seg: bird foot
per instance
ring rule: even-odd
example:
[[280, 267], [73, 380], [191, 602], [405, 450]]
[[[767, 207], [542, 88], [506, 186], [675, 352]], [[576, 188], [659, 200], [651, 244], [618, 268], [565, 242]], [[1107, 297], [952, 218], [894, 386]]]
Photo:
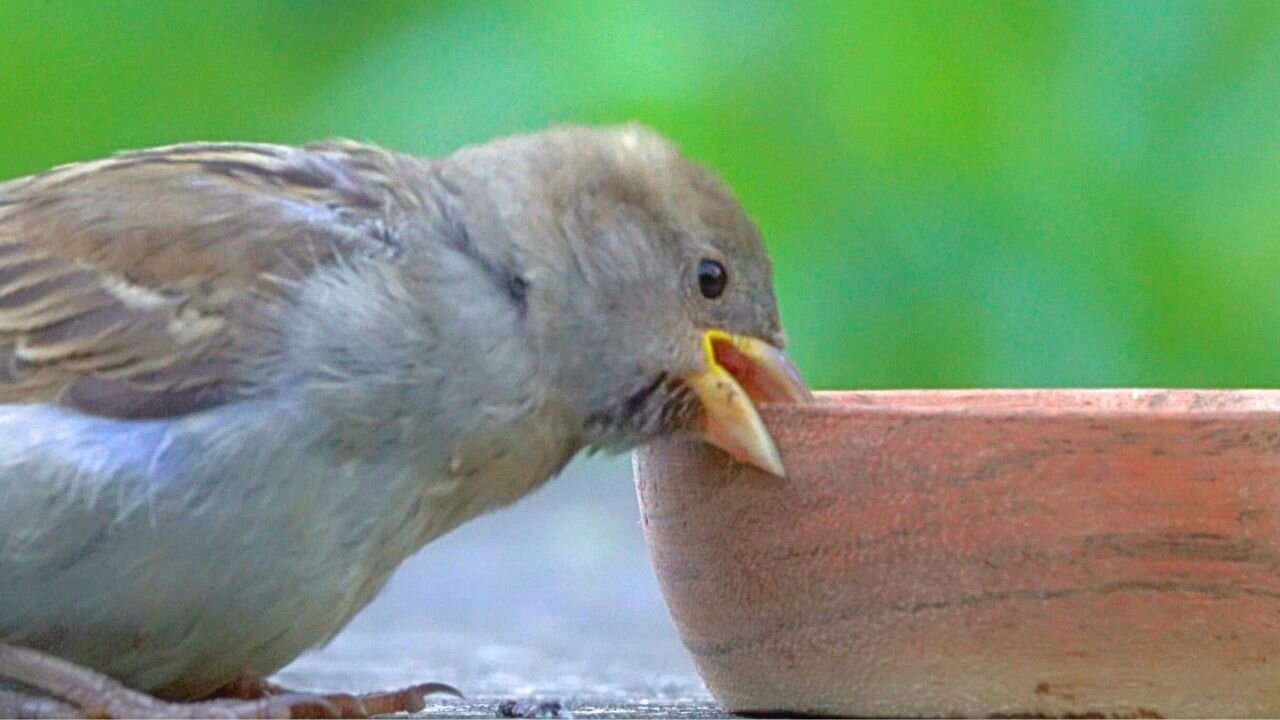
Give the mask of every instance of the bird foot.
[[[216, 691], [215, 697], [222, 699], [235, 699], [245, 701], [261, 700], [270, 697], [291, 697], [307, 696], [317, 698], [335, 709], [337, 715], [325, 715], [319, 717], [368, 718], [401, 712], [411, 713], [421, 711], [425, 706], [424, 697], [434, 694], [449, 694], [461, 698], [462, 694], [456, 688], [444, 683], [424, 683], [397, 690], [361, 694], [335, 693], [314, 694], [292, 690], [254, 676], [244, 676]], [[314, 717], [295, 715], [292, 717]]]
[[236, 720], [264, 718], [363, 718], [398, 712], [415, 712], [424, 708], [424, 695], [446, 693], [461, 696], [456, 689], [442, 683], [427, 683], [395, 691], [364, 694], [322, 694], [294, 692], [257, 678], [242, 678], [223, 688], [214, 699], [191, 702], [170, 702], [130, 689], [108, 676], [41, 652], [0, 642], [0, 677], [13, 679], [48, 696], [0, 689], [0, 717], [25, 718], [161, 718], [183, 720], [190, 718], [226, 718]]

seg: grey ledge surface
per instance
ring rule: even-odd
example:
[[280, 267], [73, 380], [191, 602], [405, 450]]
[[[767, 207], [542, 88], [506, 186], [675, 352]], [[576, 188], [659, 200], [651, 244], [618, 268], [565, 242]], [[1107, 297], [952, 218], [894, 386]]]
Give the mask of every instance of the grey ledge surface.
[[711, 718], [730, 717], [708, 693], [679, 641], [657, 587], [641, 532], [629, 457], [580, 461], [529, 499], [478, 520], [429, 545], [398, 572], [381, 596], [327, 647], [302, 657], [273, 679], [298, 690], [365, 692], [437, 680], [454, 685], [467, 697], [431, 696], [421, 717], [656, 717]]

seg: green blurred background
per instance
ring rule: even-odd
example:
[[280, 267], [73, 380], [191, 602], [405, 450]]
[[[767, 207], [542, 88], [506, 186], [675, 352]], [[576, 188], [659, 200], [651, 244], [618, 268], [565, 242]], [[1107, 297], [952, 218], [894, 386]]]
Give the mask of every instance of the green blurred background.
[[1085, 386], [1276, 386], [1280, 376], [1280, 3], [1185, 2], [939, 3], [633, 2], [404, 3], [342, 2], [7, 2], [0, 7], [0, 175], [15, 176], [128, 148], [198, 139], [291, 142], [343, 135], [419, 154], [442, 154], [462, 144], [558, 122], [612, 123], [637, 119], [669, 135], [733, 186], [766, 235], [795, 359], [816, 387]]

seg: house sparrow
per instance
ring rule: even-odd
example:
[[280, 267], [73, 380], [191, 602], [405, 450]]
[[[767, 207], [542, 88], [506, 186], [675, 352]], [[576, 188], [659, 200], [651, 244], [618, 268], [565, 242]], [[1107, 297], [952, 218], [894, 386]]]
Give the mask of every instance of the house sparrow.
[[649, 129], [630, 126], [612, 129], [558, 128], [466, 148], [444, 159], [420, 159], [346, 141], [293, 147], [253, 144], [193, 144], [130, 152], [0, 184], [0, 675], [12, 681], [0, 694], [0, 715], [248, 716], [412, 710], [437, 684], [360, 697], [291, 695], [261, 680], [337, 632], [376, 595], [399, 564], [429, 541], [487, 510], [509, 504], [544, 483], [582, 449], [621, 451], [675, 431], [697, 434], [739, 459], [781, 476], [784, 466], [752, 403], [811, 398], [786, 357], [765, 253], [755, 226], [721, 183]]

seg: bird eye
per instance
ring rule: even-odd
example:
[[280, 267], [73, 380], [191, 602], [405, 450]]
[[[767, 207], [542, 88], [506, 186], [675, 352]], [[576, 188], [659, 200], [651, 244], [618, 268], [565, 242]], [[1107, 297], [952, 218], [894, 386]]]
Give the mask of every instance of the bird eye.
[[698, 276], [700, 291], [706, 298], [715, 299], [723, 294], [728, 278], [726, 270], [722, 264], [714, 260], [704, 259], [699, 263]]

